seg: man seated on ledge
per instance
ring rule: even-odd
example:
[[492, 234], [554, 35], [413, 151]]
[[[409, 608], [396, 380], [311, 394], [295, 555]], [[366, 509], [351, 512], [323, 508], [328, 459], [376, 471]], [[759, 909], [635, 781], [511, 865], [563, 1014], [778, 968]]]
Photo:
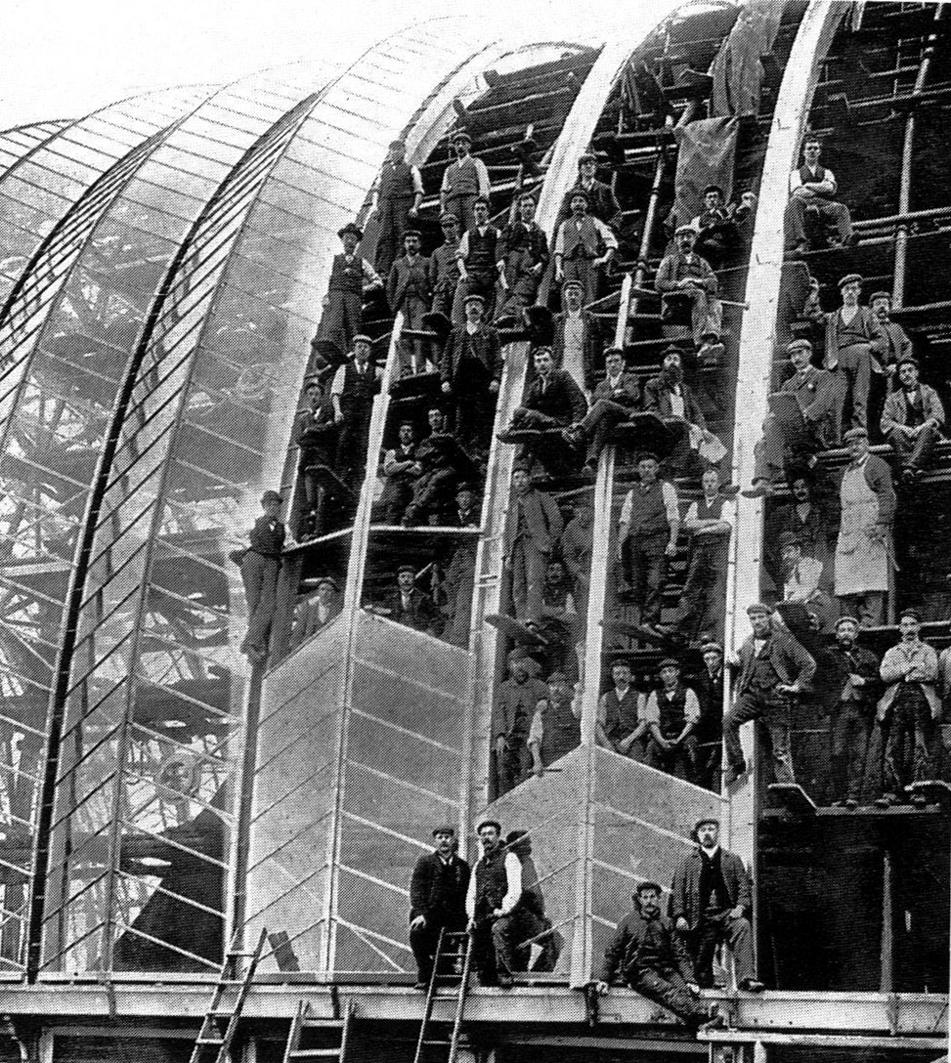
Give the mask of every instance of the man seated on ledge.
[[919, 364], [913, 356], [907, 355], [901, 359], [897, 366], [898, 386], [887, 396], [881, 420], [881, 428], [902, 466], [901, 477], [904, 484], [911, 485], [918, 481], [929, 464], [939, 439], [945, 418], [943, 406], [935, 390], [928, 385], [919, 382]]
[[832, 242], [832, 246], [847, 246], [855, 242], [848, 206], [833, 199], [839, 189], [833, 172], [820, 164], [821, 142], [818, 137], [809, 135], [803, 143], [803, 165], [791, 172], [789, 182], [790, 195], [785, 212], [786, 247], [798, 254], [810, 250], [810, 244], [805, 229], [805, 216], [808, 209], [818, 213], [823, 222], [828, 221], [836, 225], [837, 235]]

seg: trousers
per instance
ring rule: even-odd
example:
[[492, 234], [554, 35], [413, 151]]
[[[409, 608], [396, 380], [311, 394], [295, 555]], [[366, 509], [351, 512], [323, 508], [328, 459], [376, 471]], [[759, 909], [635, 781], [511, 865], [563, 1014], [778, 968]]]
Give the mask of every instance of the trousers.
[[762, 719], [768, 731], [772, 752], [775, 782], [795, 782], [791, 751], [791, 741], [789, 719], [790, 701], [783, 696], [756, 690], [747, 690], [739, 694], [724, 720], [724, 741], [728, 763], [731, 768], [739, 769], [745, 762], [739, 736], [739, 728], [743, 723]]
[[871, 715], [873, 708], [853, 700], [838, 703], [830, 719], [831, 793], [833, 800], [859, 800], [871, 727]]
[[691, 942], [698, 983], [703, 989], [713, 987], [713, 960], [717, 946], [722, 943], [728, 947], [734, 959], [736, 980], [739, 985], [746, 979], [755, 979], [756, 975], [753, 947], [752, 927], [744, 915], [734, 919], [727, 910], [717, 912], [708, 912], [703, 914], [691, 935]]
[[682, 743], [669, 750], [662, 749], [652, 737], [648, 739], [645, 757], [645, 763], [649, 766], [683, 780], [693, 783], [697, 782], [698, 761], [697, 742], [695, 736], [689, 735]]
[[240, 567], [246, 598], [248, 614], [248, 627], [243, 643], [244, 647], [263, 653], [267, 648], [267, 639], [276, 604], [276, 592], [280, 563], [278, 558], [266, 557], [254, 550], [247, 550], [243, 556]]
[[818, 197], [803, 197], [792, 195], [789, 199], [785, 214], [786, 242], [788, 247], [795, 247], [798, 243], [806, 242], [805, 219], [807, 211], [811, 209], [824, 220], [835, 224], [839, 240], [844, 243], [851, 239], [852, 227], [849, 209], [845, 204]]
[[931, 423], [923, 426], [916, 436], [912, 437], [903, 432], [894, 430], [888, 434], [888, 441], [899, 460], [903, 469], [919, 470], [925, 468], [929, 463], [935, 447], [940, 438], [940, 433]]
[[514, 541], [510, 560], [512, 584], [512, 596], [516, 618], [521, 622], [538, 620], [542, 612], [544, 580], [548, 561], [548, 554], [539, 550], [528, 536], [519, 535]]
[[424, 926], [416, 928], [411, 927], [409, 933], [410, 944], [418, 970], [418, 980], [422, 982], [428, 982], [431, 975], [440, 932], [443, 928], [449, 931], [462, 931], [465, 927], [465, 923], [451, 922], [430, 917]]
[[518, 932], [517, 911], [494, 919], [482, 918], [477, 920], [472, 940], [473, 958], [481, 985], [491, 985], [496, 983], [498, 977], [511, 977], [514, 965], [514, 950]]
[[670, 536], [665, 531], [658, 535], [632, 535], [624, 543], [625, 575], [631, 587], [634, 602], [639, 608], [641, 623], [655, 624], [661, 619], [662, 595], [667, 576], [668, 562], [665, 550]]
[[688, 1026], [698, 1026], [708, 1018], [703, 1005], [691, 995], [681, 974], [672, 968], [661, 968], [657, 970], [649, 969], [642, 969], [632, 976], [629, 982], [630, 986], [642, 995], [666, 1008], [675, 1014]]
[[883, 768], [884, 788], [887, 793], [900, 795], [909, 783], [923, 781], [933, 777], [932, 754], [934, 738], [934, 726], [928, 701], [918, 684], [901, 684], [890, 710], [891, 718], [885, 747]]
[[318, 328], [317, 339], [335, 344], [342, 360], [347, 352], [351, 350], [353, 337], [362, 331], [362, 294], [331, 289], [327, 294], [327, 303], [324, 308]]
[[833, 373], [833, 382], [835, 429], [837, 441], [841, 440], [844, 410], [848, 396], [852, 395], [851, 427], [867, 428], [867, 409], [872, 370], [872, 357], [869, 345], [861, 343], [838, 349], [838, 364]]

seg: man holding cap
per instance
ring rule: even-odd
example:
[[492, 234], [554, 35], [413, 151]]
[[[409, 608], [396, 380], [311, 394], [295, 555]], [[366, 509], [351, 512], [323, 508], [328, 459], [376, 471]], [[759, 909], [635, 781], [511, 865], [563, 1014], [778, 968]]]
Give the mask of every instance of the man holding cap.
[[859, 621], [851, 616], [842, 616], [835, 623], [835, 643], [828, 652], [828, 673], [831, 698], [829, 726], [831, 770], [830, 796], [837, 806], [853, 809], [858, 807], [866, 756], [879, 690], [879, 660], [872, 651], [858, 644]]
[[282, 496], [274, 490], [266, 490], [261, 498], [262, 515], [255, 521], [250, 533], [250, 544], [240, 557], [240, 567], [247, 605], [248, 623], [246, 634], [239, 649], [254, 663], [262, 663], [267, 654], [269, 632], [276, 604], [276, 589], [287, 528], [279, 518]]
[[[691, 225], [679, 225], [675, 232], [676, 248], [662, 259], [655, 278], [655, 290], [665, 296], [674, 296], [685, 298], [690, 302], [693, 340], [698, 350], [707, 339], [719, 340], [722, 318], [722, 306], [718, 298], [718, 280], [708, 262], [694, 251], [696, 232]], [[666, 318], [672, 315], [666, 299], [662, 299], [662, 317]]]
[[454, 214], [459, 221], [461, 231], [466, 232], [476, 223], [472, 206], [479, 195], [487, 200], [491, 194], [490, 177], [483, 161], [471, 155], [471, 136], [463, 129], [458, 129], [450, 139], [457, 158], [445, 168], [440, 191], [440, 212]]
[[728, 767], [726, 784], [730, 785], [748, 770], [739, 737], [739, 728], [745, 722], [762, 719], [769, 733], [776, 782], [791, 783], [795, 781], [790, 746], [790, 716], [796, 698], [809, 686], [816, 669], [816, 662], [804, 647], [790, 635], [772, 623], [770, 607], [755, 602], [746, 609], [753, 630], [740, 649], [738, 657], [738, 678], [735, 688], [735, 700], [724, 721], [724, 736]]
[[496, 399], [501, 379], [502, 367], [501, 347], [498, 332], [484, 323], [485, 299], [478, 293], [466, 295], [464, 301], [465, 323], [451, 329], [440, 363], [441, 388], [444, 394], [451, 395], [455, 404], [454, 431], [460, 445], [470, 452], [486, 452], [493, 425]]
[[798, 407], [799, 417], [789, 416], [782, 411], [768, 413], [763, 424], [763, 435], [754, 448], [755, 465], [752, 488], [743, 493], [749, 498], [771, 494], [775, 482], [782, 479], [787, 463], [807, 463], [815, 453], [838, 443], [834, 382], [831, 372], [812, 365], [812, 345], [807, 339], [795, 339], [785, 347], [795, 373], [785, 380], [779, 390], [780, 395], [792, 394]]
[[560, 284], [572, 280], [578, 280], [583, 286], [583, 303], [588, 304], [597, 300], [600, 275], [598, 271], [610, 261], [618, 247], [617, 240], [612, 230], [600, 220], [588, 213], [590, 204], [589, 194], [582, 188], [574, 188], [570, 194], [571, 215], [557, 226], [554, 247], [555, 271], [555, 282]]
[[419, 168], [406, 162], [406, 146], [404, 140], [396, 139], [389, 144], [389, 153], [381, 171], [376, 190], [371, 214], [377, 218], [378, 226], [375, 260], [376, 271], [382, 276], [388, 276], [390, 268], [399, 253], [401, 235], [416, 222], [423, 195], [423, 186]]
[[738, 855], [721, 847], [719, 841], [719, 820], [709, 815], [697, 820], [692, 834], [697, 846], [681, 861], [674, 874], [671, 890], [669, 913], [678, 932], [689, 941], [699, 985], [705, 989], [713, 986], [713, 959], [718, 944], [726, 944], [733, 956], [738, 990], [760, 992], [765, 988], [756, 976], [751, 925], [749, 919], [752, 903], [750, 879], [742, 860]]
[[569, 371], [575, 382], [589, 395], [595, 387], [597, 371], [601, 368], [603, 339], [599, 322], [593, 311], [582, 309], [585, 291], [584, 284], [578, 280], [568, 279], [562, 287], [562, 300], [563, 310], [554, 316], [553, 323], [552, 356], [556, 367]]
[[[937, 692], [938, 660], [935, 649], [920, 639], [921, 615], [919, 609], [908, 607], [899, 612], [900, 642], [886, 651], [880, 667], [881, 680], [886, 684], [885, 692], [878, 704], [877, 721], [887, 731], [883, 767], [883, 795], [874, 802], [881, 807], [888, 807], [901, 801], [909, 784], [934, 778], [933, 758], [936, 723], [941, 718], [941, 702]], [[923, 794], [912, 793], [911, 804], [921, 807], [927, 802]]]
[[886, 398], [881, 421], [881, 430], [888, 440], [902, 467], [901, 477], [905, 484], [914, 484], [920, 479], [929, 463], [940, 437], [945, 418], [943, 406], [936, 391], [928, 385], [919, 382], [919, 368], [917, 360], [910, 354], [902, 357], [897, 366], [898, 385]]
[[430, 982], [440, 931], [461, 932], [465, 930], [467, 920], [465, 903], [470, 877], [470, 866], [456, 854], [458, 844], [454, 827], [450, 825], [436, 826], [432, 833], [435, 843], [435, 851], [420, 856], [413, 870], [410, 888], [410, 943], [416, 961], [418, 973], [416, 988], [425, 990]]
[[[403, 232], [404, 254], [393, 262], [388, 276], [386, 292], [389, 308], [395, 314], [402, 311], [404, 329], [417, 331], [423, 328], [423, 315], [429, 312], [433, 289], [431, 261], [420, 253], [421, 232], [414, 228]], [[401, 339], [401, 375], [412, 375], [425, 371], [429, 366], [422, 349], [422, 341], [415, 339]]]
[[466, 896], [466, 908], [472, 940], [473, 958], [481, 985], [507, 989], [513, 986], [512, 974], [522, 892], [522, 865], [517, 855], [502, 844], [500, 823], [487, 819], [476, 827], [483, 852], [473, 869]]
[[364, 474], [373, 402], [380, 389], [381, 371], [371, 364], [372, 339], [369, 335], [359, 334], [353, 337], [352, 357], [336, 370], [330, 392], [334, 407], [336, 421], [341, 424], [336, 461], [338, 474], [353, 490], [358, 491]]
[[890, 467], [883, 459], [870, 453], [867, 430], [853, 427], [844, 436], [851, 460], [843, 473], [840, 488], [840, 524], [836, 546], [834, 591], [845, 611], [859, 618], [862, 626], [878, 626], [884, 622], [885, 604], [893, 561], [891, 530], [896, 504]]
[[619, 979], [644, 996], [670, 1010], [691, 1028], [711, 1029], [724, 1025], [724, 1020], [718, 1015], [710, 1016], [698, 999], [699, 987], [694, 968], [683, 942], [675, 930], [671, 919], [661, 914], [660, 902], [662, 891], [658, 882], [642, 881], [632, 895], [633, 909], [619, 923], [611, 944], [606, 951], [600, 974], [595, 985], [597, 992], [602, 995]]
[[338, 363], [350, 348], [354, 338], [362, 330], [362, 307], [365, 295], [371, 290], [384, 287], [381, 278], [369, 263], [357, 254], [357, 248], [363, 237], [363, 230], [351, 221], [337, 232], [343, 246], [343, 253], [334, 256], [327, 293], [323, 300], [323, 312], [313, 346], [321, 342], [332, 344], [336, 349]]

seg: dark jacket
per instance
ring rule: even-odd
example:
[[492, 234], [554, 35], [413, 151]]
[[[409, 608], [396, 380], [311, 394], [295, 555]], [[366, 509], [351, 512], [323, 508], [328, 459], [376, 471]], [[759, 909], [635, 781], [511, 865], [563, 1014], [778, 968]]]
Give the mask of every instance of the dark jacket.
[[[882, 433], [886, 436], [898, 426], [907, 424], [908, 406], [904, 390], [899, 388], [886, 397], [880, 425]], [[943, 428], [945, 419], [943, 406], [935, 390], [928, 385], [919, 383], [918, 388], [920, 394], [922, 418], [925, 422], [930, 421], [934, 422], [939, 431]]]
[[[595, 179], [590, 189], [584, 189], [589, 197], [588, 213], [613, 229], [617, 229], [621, 223], [622, 217], [621, 207], [610, 185]], [[581, 183], [577, 182], [564, 196], [554, 228], [555, 233], [561, 223], [572, 216], [571, 199], [576, 188], [581, 187]]]
[[[639, 954], [645, 940], [650, 922], [644, 918], [635, 901], [635, 907], [619, 924], [611, 944], [606, 951], [599, 979], [609, 984], [617, 980], [619, 974], [627, 983], [632, 983], [643, 970], [650, 969], [640, 963]], [[683, 942], [674, 929], [674, 924], [671, 918], [659, 914], [656, 920], [662, 931], [665, 946], [658, 967], [676, 969], [687, 983], [694, 983], [696, 978], [693, 966]]]
[[[668, 913], [673, 922], [682, 917], [686, 919], [691, 931], [695, 929], [702, 913], [702, 903], [700, 895], [700, 879], [702, 864], [699, 845], [683, 859], [675, 871], [672, 883]], [[731, 907], [742, 907], [746, 916], [750, 913], [752, 902], [750, 878], [741, 857], [721, 847], [721, 871]]]
[[[816, 662], [810, 653], [793, 637], [773, 627], [770, 642], [770, 660], [781, 682], [787, 684], [796, 684], [801, 691], [808, 688], [816, 669]], [[754, 661], [754, 641], [751, 635], [745, 641], [739, 650], [739, 678], [735, 688], [737, 692], [742, 692], [751, 672]]]
[[[848, 327], [851, 332], [864, 334], [872, 356], [879, 359], [888, 348], [888, 341], [884, 329], [876, 316], [866, 307], [859, 307], [857, 315]], [[824, 315], [826, 327], [825, 340], [824, 368], [831, 370], [838, 367], [840, 314], [838, 310]]]
[[[595, 384], [595, 373], [600, 368], [603, 357], [603, 341], [598, 320], [591, 311], [583, 310], [580, 312], [583, 325], [582, 344], [584, 382], [587, 389], [592, 390]], [[553, 323], [552, 357], [556, 368], [562, 368], [564, 353], [564, 343], [566, 312], [562, 312], [555, 315]]]
[[460, 362], [467, 345], [483, 365], [487, 380], [501, 381], [502, 365], [500, 342], [498, 332], [494, 328], [484, 325], [471, 336], [467, 336], [466, 325], [461, 325], [451, 329], [442, 357], [440, 368], [440, 375], [443, 382], [455, 383]]
[[[656, 376], [649, 379], [644, 387], [644, 407], [645, 411], [653, 412], [663, 418], [674, 416], [670, 400], [670, 391], [663, 377]], [[684, 420], [701, 428], [706, 428], [705, 418], [699, 405], [690, 388], [685, 384], [681, 382], [682, 397], [684, 402]]]
[[538, 375], [529, 387], [523, 401], [523, 407], [545, 414], [566, 426], [583, 419], [587, 411], [587, 402], [583, 393], [568, 370], [552, 368], [547, 380], [547, 386], [543, 389], [543, 379]]
[[608, 376], [604, 378], [597, 384], [592, 394], [592, 405], [600, 399], [608, 399], [620, 405], [635, 409], [640, 404], [641, 392], [640, 381], [636, 375], [627, 371], [623, 371], [619, 379], [617, 388], [612, 389]]
[[[545, 554], [550, 553], [559, 540], [563, 530], [563, 519], [558, 505], [547, 493], [531, 488], [522, 499], [528, 536], [535, 548], [540, 552]], [[506, 528], [505, 543], [505, 555], [510, 557], [518, 528], [517, 512], [518, 498], [513, 494]]]
[[[867, 710], [870, 718], [881, 692], [881, 685], [879, 669], [879, 659], [870, 649], [856, 644], [848, 651], [836, 643], [828, 650], [826, 666], [821, 675], [834, 700], [830, 696], [830, 707], [838, 707], [846, 703], [855, 703]], [[854, 687], [849, 678], [852, 673], [866, 680], [865, 686]]]
[[464, 926], [466, 922], [465, 900], [470, 876], [470, 867], [466, 861], [454, 855], [451, 862], [451, 883], [447, 889], [440, 873], [441, 858], [434, 852], [420, 856], [413, 870], [410, 888], [410, 920], [422, 915], [432, 924]]
[[779, 390], [784, 393], [792, 393], [795, 397], [804, 419], [822, 443], [830, 446], [834, 445], [835, 433], [835, 408], [834, 379], [830, 371], [810, 366], [804, 375], [796, 373], [783, 382]]
[[391, 619], [420, 631], [433, 633], [439, 629], [441, 625], [439, 615], [431, 597], [414, 588], [409, 595], [409, 608], [404, 611], [402, 603], [401, 592], [397, 589], [393, 591], [386, 601], [385, 606]]
[[433, 267], [430, 259], [420, 255], [412, 265], [404, 254], [395, 261], [391, 267], [387, 282], [386, 295], [390, 309], [395, 312], [401, 308], [409, 289], [427, 304], [432, 300], [433, 286]]
[[716, 296], [718, 291], [717, 277], [706, 260], [693, 251], [689, 258], [676, 249], [663, 258], [655, 278], [655, 290], [661, 293], [668, 293], [678, 291], [677, 282], [688, 276], [694, 276], [698, 286], [704, 289], [709, 297]]
[[503, 227], [498, 247], [498, 259], [508, 262], [508, 255], [517, 252], [525, 254], [525, 260], [520, 264], [523, 270], [540, 263], [546, 267], [549, 260], [548, 242], [543, 230], [533, 221], [527, 228], [520, 220]]

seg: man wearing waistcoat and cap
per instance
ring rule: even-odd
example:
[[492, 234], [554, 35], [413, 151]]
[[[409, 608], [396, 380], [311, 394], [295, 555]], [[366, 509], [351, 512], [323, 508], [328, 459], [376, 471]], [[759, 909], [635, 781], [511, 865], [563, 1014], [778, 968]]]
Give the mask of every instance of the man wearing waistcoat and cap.
[[617, 199], [610, 185], [596, 179], [597, 159], [593, 152], [586, 151], [578, 158], [578, 179], [574, 187], [565, 192], [555, 225], [555, 229], [572, 214], [572, 197], [575, 190], [579, 189], [586, 193], [589, 205], [588, 212], [616, 232], [622, 222], [622, 212]]
[[456, 253], [460, 277], [459, 284], [463, 299], [473, 295], [480, 295], [484, 301], [484, 314], [487, 321], [493, 320], [497, 286], [504, 275], [504, 262], [501, 252], [501, 231], [489, 222], [489, 198], [479, 196], [473, 202], [474, 223], [463, 234]]
[[440, 313], [455, 326], [463, 322], [462, 292], [459, 286], [460, 274], [457, 254], [460, 240], [460, 231], [458, 219], [451, 213], [446, 213], [439, 218], [444, 240], [433, 252], [430, 258], [432, 265], [433, 297], [431, 307], [433, 313]]
[[353, 337], [352, 355], [335, 373], [330, 392], [336, 420], [341, 426], [337, 449], [337, 473], [353, 490], [358, 491], [364, 472], [373, 402], [380, 389], [381, 371], [371, 363], [372, 339], [368, 335], [360, 334]]
[[321, 343], [333, 344], [337, 352], [337, 363], [349, 351], [355, 336], [362, 331], [362, 306], [366, 294], [375, 289], [382, 289], [383, 281], [370, 264], [358, 255], [357, 248], [363, 237], [363, 229], [351, 222], [340, 229], [338, 235], [345, 249], [333, 259], [328, 291], [323, 301], [323, 311], [317, 333], [311, 347]]
[[517, 855], [502, 844], [500, 823], [487, 819], [476, 827], [483, 853], [473, 868], [466, 897], [466, 908], [472, 940], [473, 958], [481, 985], [507, 989], [513, 986], [512, 974], [518, 924], [518, 911], [522, 896], [522, 866]]
[[643, 697], [632, 685], [632, 671], [629, 663], [624, 660], [615, 660], [611, 667], [612, 686], [599, 698], [595, 732], [597, 745], [633, 759], [643, 760], [650, 725], [643, 717], [642, 707]]
[[548, 677], [548, 696], [541, 698], [536, 705], [529, 730], [527, 745], [532, 758], [532, 773], [540, 777], [547, 768], [580, 744], [580, 704], [574, 696], [574, 691], [564, 672], [556, 671]]
[[262, 514], [251, 529], [249, 546], [241, 555], [239, 564], [246, 597], [248, 620], [247, 631], [240, 648], [254, 664], [263, 662], [267, 654], [268, 636], [276, 604], [276, 589], [287, 528], [279, 518], [282, 501], [281, 494], [269, 489], [261, 497]]
[[381, 276], [386, 277], [401, 248], [402, 233], [415, 224], [423, 196], [423, 186], [419, 168], [406, 162], [406, 146], [404, 140], [396, 139], [389, 144], [389, 153], [379, 176], [371, 215], [377, 219], [378, 227], [375, 260], [375, 268]]
[[[429, 312], [432, 298], [433, 282], [431, 261], [420, 253], [421, 232], [416, 229], [407, 229], [403, 234], [404, 254], [393, 262], [388, 276], [386, 294], [390, 310], [394, 313], [403, 312], [403, 329], [418, 331], [423, 328], [423, 315]], [[420, 340], [403, 338], [400, 342], [402, 376], [417, 374], [430, 368]]]
[[658, 668], [660, 683], [648, 696], [644, 705], [643, 718], [648, 724], [649, 732], [646, 753], [646, 762], [649, 766], [690, 782], [696, 782], [697, 764], [697, 741], [694, 733], [700, 718], [700, 706], [695, 692], [681, 682], [681, 663], [672, 657], [662, 659]]
[[487, 200], [491, 193], [490, 178], [484, 162], [471, 154], [472, 139], [465, 130], [458, 130], [450, 137], [457, 158], [445, 168], [440, 190], [440, 212], [454, 214], [459, 221], [461, 231], [466, 232], [475, 224], [474, 203], [479, 196]]
[[581, 188], [571, 190], [571, 215], [557, 227], [554, 246], [555, 280], [558, 284], [577, 279], [584, 287], [584, 303], [589, 304], [597, 299], [600, 280], [600, 271], [613, 257], [618, 247], [617, 239], [611, 229], [597, 218], [588, 213], [590, 201], [589, 194]]
[[801, 253], [809, 250], [809, 241], [805, 231], [805, 217], [807, 210], [815, 210], [822, 220], [834, 223], [838, 232], [832, 246], [847, 246], [854, 242], [850, 212], [846, 205], [835, 200], [838, 188], [834, 173], [820, 164], [821, 142], [816, 136], [808, 135], [803, 144], [803, 164], [790, 174], [789, 185], [790, 194], [785, 213], [786, 247]]
[[525, 308], [534, 304], [541, 279], [549, 261], [548, 242], [544, 232], [535, 220], [535, 197], [529, 193], [523, 193], [518, 200], [518, 219], [507, 224], [502, 231], [498, 245], [499, 262], [503, 264], [505, 283], [505, 290], [498, 316], [515, 315], [521, 323]]
[[416, 989], [427, 989], [431, 977], [440, 931], [461, 932], [465, 930], [467, 921], [465, 903], [470, 877], [470, 866], [456, 854], [457, 843], [455, 827], [441, 824], [431, 832], [436, 846], [434, 851], [420, 856], [413, 870], [410, 888], [410, 943], [417, 965], [418, 975]]
[[537, 677], [541, 667], [524, 649], [516, 648], [510, 652], [508, 659], [510, 676], [498, 685], [494, 714], [493, 733], [500, 795], [507, 792], [526, 778], [530, 770], [531, 762], [528, 739], [532, 721], [539, 703], [549, 695], [548, 686]]
[[685, 297], [690, 301], [692, 331], [694, 343], [699, 350], [706, 340], [717, 342], [720, 336], [722, 317], [722, 306], [718, 297], [718, 284], [717, 277], [706, 260], [694, 251], [696, 232], [691, 225], [679, 225], [675, 232], [676, 249], [662, 259], [655, 278], [655, 289], [663, 296]]

